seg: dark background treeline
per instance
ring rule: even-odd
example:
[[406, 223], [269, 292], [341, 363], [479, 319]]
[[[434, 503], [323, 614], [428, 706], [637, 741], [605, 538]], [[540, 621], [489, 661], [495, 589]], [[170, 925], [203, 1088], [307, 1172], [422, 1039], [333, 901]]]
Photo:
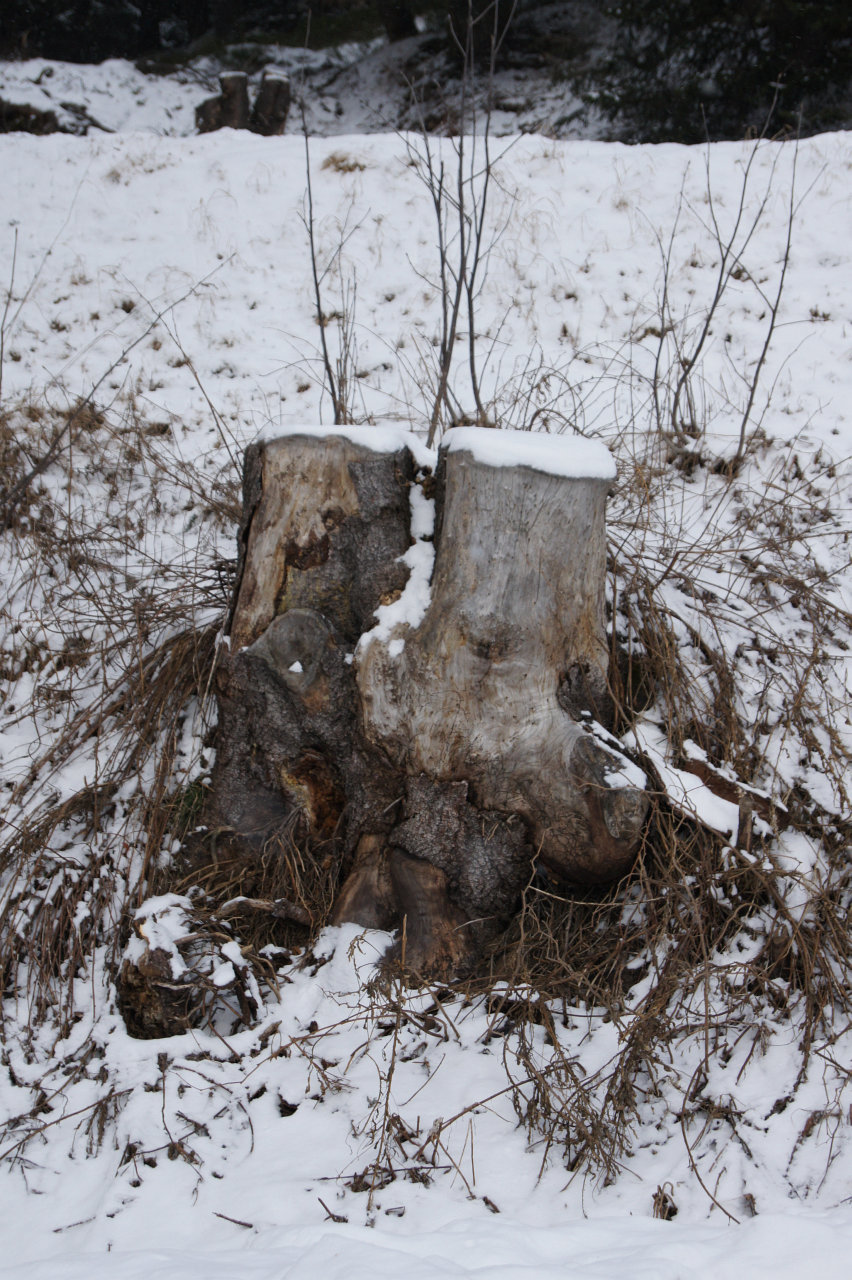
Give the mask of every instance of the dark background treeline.
[[[3, 0], [0, 15], [0, 55], [7, 57], [41, 56], [77, 62], [96, 62], [108, 57], [147, 58], [222, 51], [234, 42], [331, 43], [385, 32], [393, 41], [415, 34], [415, 13], [426, 18], [434, 42], [443, 40], [451, 57], [465, 41], [469, 11], [473, 18], [473, 44], [481, 65], [489, 61], [494, 33], [499, 36], [499, 61], [505, 64], [538, 62], [548, 74], [560, 75], [619, 123], [619, 136], [629, 140], [695, 140], [741, 136], [762, 128], [771, 114], [771, 131], [798, 129], [806, 133], [850, 125], [852, 117], [852, 5], [849, 0], [631, 0], [595, 5], [587, 0], [543, 4], [530, 0], [354, 0], [288, 0], [254, 4], [225, 0]], [[593, 47], [583, 37], [584, 27], [595, 34]]]

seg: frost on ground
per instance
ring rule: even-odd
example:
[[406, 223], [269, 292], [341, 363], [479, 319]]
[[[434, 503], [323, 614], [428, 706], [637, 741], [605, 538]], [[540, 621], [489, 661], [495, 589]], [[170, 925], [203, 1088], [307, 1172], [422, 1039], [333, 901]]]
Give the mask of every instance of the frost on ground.
[[[353, 930], [274, 932], [239, 911], [243, 880], [180, 884], [173, 867], [198, 814], [211, 761], [209, 680], [232, 578], [241, 448], [259, 434], [329, 418], [306, 230], [304, 143], [226, 133], [194, 140], [135, 135], [1, 139], [2, 347], [2, 709], [4, 1013], [3, 1071], [4, 1259], [14, 1275], [69, 1274], [111, 1248], [126, 1275], [379, 1273], [634, 1276], [798, 1274], [818, 1254], [823, 1274], [841, 1276], [850, 1244], [849, 819], [850, 486], [849, 217], [852, 142], [840, 134], [787, 145], [636, 148], [520, 137], [494, 156], [487, 260], [477, 281], [474, 347], [480, 397], [491, 421], [519, 428], [578, 433], [610, 449], [619, 472], [610, 507], [610, 616], [621, 747], [653, 781], [654, 813], [636, 873], [592, 902], [539, 878], [527, 888], [519, 927], [492, 960], [498, 981], [406, 992], [374, 970], [386, 938]], [[324, 329], [354, 419], [428, 430], [440, 367], [440, 266], [422, 141], [364, 135], [313, 141], [310, 159]], [[117, 1006], [116, 973], [154, 941], [175, 978], [193, 969], [206, 1015], [199, 1028], [156, 1041], [129, 1036]], [[475, 420], [465, 328], [450, 378], [457, 419]], [[473, 149], [467, 191], [482, 191]], [[451, 142], [431, 153], [455, 164]]]

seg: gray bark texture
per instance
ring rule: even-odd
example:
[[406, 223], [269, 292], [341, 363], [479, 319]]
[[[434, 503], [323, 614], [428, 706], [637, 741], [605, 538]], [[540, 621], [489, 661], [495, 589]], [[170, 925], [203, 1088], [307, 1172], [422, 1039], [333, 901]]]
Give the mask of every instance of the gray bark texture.
[[[341, 434], [296, 434], [258, 444], [247, 450], [238, 583], [230, 621], [230, 641], [218, 670], [217, 757], [207, 821], [257, 856], [285, 828], [317, 857], [333, 858], [341, 871], [332, 920], [402, 930], [406, 968], [414, 975], [445, 980], [461, 974], [507, 921], [537, 859], [564, 880], [588, 885], [622, 875], [634, 858], [647, 808], [644, 790], [596, 725], [609, 715], [604, 607], [604, 513], [607, 480], [551, 474], [527, 465], [493, 466], [463, 449], [441, 449], [433, 476], [405, 446], [371, 449], [370, 427]], [[410, 570], [401, 558], [412, 543], [409, 493], [416, 485], [436, 500], [435, 555], [428, 606], [418, 622], [375, 627], [375, 612], [401, 596]]]

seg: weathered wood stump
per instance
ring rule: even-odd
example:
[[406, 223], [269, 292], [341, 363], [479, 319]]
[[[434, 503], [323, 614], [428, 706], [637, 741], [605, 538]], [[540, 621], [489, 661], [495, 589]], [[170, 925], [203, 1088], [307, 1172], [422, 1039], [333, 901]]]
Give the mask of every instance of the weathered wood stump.
[[272, 69], [265, 69], [253, 105], [250, 109], [248, 76], [242, 72], [223, 73], [220, 77], [220, 95], [203, 100], [194, 110], [197, 133], [208, 133], [227, 127], [235, 129], [248, 129], [263, 136], [276, 136], [284, 133], [291, 100], [291, 85], [287, 76]]
[[285, 74], [266, 69], [263, 73], [260, 85], [252, 110], [250, 124], [251, 131], [264, 136], [277, 136], [284, 133], [291, 102], [291, 88], [289, 79]]
[[247, 450], [239, 578], [230, 624], [229, 648], [218, 672], [219, 725], [210, 819], [250, 849], [296, 823], [313, 846], [332, 849], [345, 868], [333, 918], [388, 929], [405, 922], [405, 963], [412, 972], [444, 979], [465, 970], [483, 942], [505, 924], [536, 857], [568, 882], [596, 883], [620, 876], [632, 863], [647, 808], [643, 777], [599, 726], [609, 715], [604, 617], [604, 505], [614, 468], [607, 450], [593, 442], [470, 429], [451, 431], [436, 457], [407, 433], [376, 428], [301, 429]]
[[212, 132], [222, 128], [244, 129], [248, 128], [250, 118], [247, 75], [242, 72], [227, 72], [219, 77], [221, 93], [217, 96], [206, 99], [196, 108], [195, 115], [196, 128], [198, 133]]

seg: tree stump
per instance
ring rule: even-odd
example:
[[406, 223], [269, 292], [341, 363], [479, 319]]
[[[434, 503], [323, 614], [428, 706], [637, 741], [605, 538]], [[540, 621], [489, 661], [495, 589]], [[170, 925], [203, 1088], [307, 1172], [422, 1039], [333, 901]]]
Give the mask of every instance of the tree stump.
[[227, 127], [235, 129], [248, 129], [250, 119], [247, 74], [242, 72], [228, 72], [222, 74], [219, 78], [221, 92], [218, 96], [206, 99], [196, 108], [195, 115], [197, 133], [211, 132]]
[[218, 670], [219, 725], [210, 818], [246, 848], [260, 850], [284, 830], [297, 834], [319, 856], [336, 858], [343, 870], [332, 919], [383, 928], [404, 927], [405, 964], [415, 974], [444, 980], [463, 972], [486, 940], [504, 926], [537, 859], [568, 882], [600, 883], [624, 873], [634, 856], [647, 808], [644, 776], [619, 751], [604, 726], [609, 714], [604, 606], [604, 506], [615, 468], [605, 447], [594, 442], [475, 429], [452, 430], [435, 456], [410, 434], [383, 428], [304, 429], [251, 446], [246, 455], [239, 575], [225, 656]]
[[252, 132], [265, 136], [276, 136], [284, 134], [291, 101], [291, 88], [289, 78], [282, 73], [266, 69], [262, 75], [260, 86], [251, 113], [250, 128]]
[[284, 133], [291, 100], [291, 85], [287, 76], [272, 69], [264, 69], [253, 105], [250, 110], [248, 76], [242, 72], [223, 73], [220, 77], [221, 94], [203, 101], [196, 107], [195, 116], [196, 129], [199, 134], [216, 131], [222, 128], [247, 129], [263, 136], [276, 136]]

